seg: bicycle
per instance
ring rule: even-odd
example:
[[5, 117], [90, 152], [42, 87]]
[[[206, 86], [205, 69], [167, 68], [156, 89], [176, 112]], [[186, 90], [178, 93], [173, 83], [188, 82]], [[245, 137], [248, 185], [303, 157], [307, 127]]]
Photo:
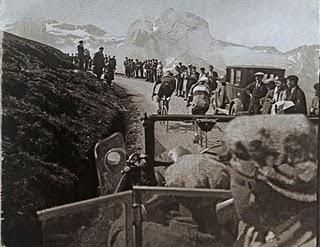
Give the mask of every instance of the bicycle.
[[[165, 97], [167, 96], [163, 95], [160, 100], [160, 104], [159, 102], [160, 108], [159, 115], [168, 115], [168, 111], [170, 99], [170, 97]], [[169, 127], [169, 122], [167, 121], [161, 121], [160, 124], [164, 126], [165, 126], [166, 131], [168, 131]], [[158, 94], [154, 94], [154, 96], [156, 95]]]
[[[205, 149], [201, 152], [205, 152], [213, 148], [216, 148], [222, 146], [220, 145], [208, 148], [208, 140], [207, 133], [213, 129], [213, 128], [217, 128], [218, 130], [222, 132], [222, 129], [218, 126], [216, 125], [217, 121], [218, 120], [209, 120], [201, 119], [197, 119], [195, 120], [189, 121], [185, 121], [193, 124], [193, 131], [195, 131], [196, 127], [195, 125], [197, 124], [198, 128], [197, 129], [197, 133], [198, 139], [193, 141], [195, 144], [199, 144], [202, 148], [203, 146], [203, 142], [205, 142]], [[205, 132], [205, 135], [202, 133]]]

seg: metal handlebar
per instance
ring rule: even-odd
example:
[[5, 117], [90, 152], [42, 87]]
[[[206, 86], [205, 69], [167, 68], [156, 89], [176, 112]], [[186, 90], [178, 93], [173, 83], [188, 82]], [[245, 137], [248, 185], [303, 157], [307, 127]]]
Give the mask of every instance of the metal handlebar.
[[127, 173], [128, 172], [133, 168], [137, 168], [142, 166], [146, 163], [144, 162], [140, 162], [147, 158], [147, 155], [141, 154], [137, 152], [135, 152], [131, 154], [127, 160], [127, 164], [121, 172], [123, 174]]

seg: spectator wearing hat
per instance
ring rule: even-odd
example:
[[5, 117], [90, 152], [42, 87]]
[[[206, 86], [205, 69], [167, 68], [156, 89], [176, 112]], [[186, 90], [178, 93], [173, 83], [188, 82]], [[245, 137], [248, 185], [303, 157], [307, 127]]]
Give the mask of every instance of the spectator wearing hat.
[[89, 62], [91, 58], [90, 53], [88, 49], [85, 49], [84, 56], [84, 69], [86, 72], [89, 68]]
[[271, 111], [275, 89], [276, 85], [274, 79], [270, 80], [266, 83], [266, 88], [267, 86], [268, 91], [264, 99], [262, 106], [262, 114], [270, 114], [271, 112]]
[[130, 77], [134, 78], [135, 76], [135, 72], [136, 62], [135, 64], [134, 59], [130, 59]]
[[200, 73], [199, 78], [206, 77], [207, 77], [207, 74], [204, 67], [201, 67], [200, 69]]
[[139, 66], [140, 77], [143, 79], [144, 77], [144, 62], [140, 61]]
[[218, 73], [212, 69], [214, 69], [214, 67], [215, 66], [211, 65], [209, 66], [209, 70], [206, 75], [207, 75], [207, 76], [209, 80], [209, 85], [212, 91], [216, 89], [217, 87], [217, 85]]
[[135, 59], [135, 65], [134, 69], [135, 73], [135, 78], [139, 78], [139, 63], [140, 63], [138, 59]]
[[316, 130], [304, 115], [278, 115], [271, 118], [267, 116], [261, 115], [259, 116], [237, 118], [229, 123], [225, 129], [225, 146], [227, 150], [227, 160], [231, 179], [230, 186], [236, 212], [241, 220], [238, 229], [237, 242], [232, 246], [251, 247], [255, 246], [266, 247], [299, 247], [316, 246], [317, 222], [315, 215], [318, 209], [317, 194], [318, 189], [317, 182], [317, 156], [318, 144]]
[[183, 82], [183, 67], [182, 62], [179, 62], [179, 65], [175, 68], [177, 72], [177, 76], [176, 74], [177, 79], [176, 94], [176, 96], [180, 97], [182, 96]]
[[146, 81], [151, 81], [151, 64], [150, 60], [147, 60], [145, 63], [144, 68], [146, 72]]
[[248, 110], [249, 115], [260, 114], [262, 106], [260, 100], [261, 99], [265, 97], [268, 91], [267, 88], [262, 81], [263, 77], [264, 77], [264, 73], [260, 72], [254, 73], [255, 81], [250, 84], [246, 87], [247, 92], [250, 96], [250, 100]]
[[315, 93], [315, 97], [312, 99], [311, 106], [309, 111], [310, 115], [317, 116], [319, 116], [319, 94], [320, 92], [319, 83], [315, 83], [317, 84], [314, 84]]
[[293, 75], [289, 75], [287, 78], [287, 84], [288, 88], [286, 101], [292, 101], [295, 105], [296, 106], [292, 107], [289, 113], [299, 113], [307, 115], [307, 107], [305, 95], [302, 89], [299, 87], [298, 82], [299, 78], [297, 76]]
[[189, 68], [189, 71], [187, 81], [186, 87], [185, 100], [189, 99], [188, 98], [191, 87], [196, 84], [199, 79], [200, 74], [199, 73], [198, 71], [197, 73], [196, 67], [191, 65]]
[[273, 99], [273, 103], [280, 101], [282, 101], [286, 100], [287, 96], [287, 78], [283, 77], [284, 78], [276, 78], [275, 82], [276, 84], [276, 86], [274, 92]]
[[94, 67], [93, 68], [93, 73], [97, 76], [98, 80], [101, 80], [101, 76], [103, 73], [103, 69], [105, 65], [103, 52], [104, 48], [102, 47], [100, 47], [98, 52], [95, 53], [93, 58], [93, 62], [92, 62]]
[[159, 60], [157, 66], [157, 80], [159, 80], [163, 75], [163, 66], [161, 60]]
[[124, 63], [123, 63], [125, 70], [125, 76], [128, 77], [130, 76], [130, 62], [128, 58], [129, 57], [125, 57]]
[[84, 69], [84, 67], [85, 53], [84, 55], [85, 51], [83, 44], [83, 41], [81, 41], [83, 40], [79, 41], [79, 45], [77, 47], [78, 54], [79, 64], [79, 68], [80, 70]]

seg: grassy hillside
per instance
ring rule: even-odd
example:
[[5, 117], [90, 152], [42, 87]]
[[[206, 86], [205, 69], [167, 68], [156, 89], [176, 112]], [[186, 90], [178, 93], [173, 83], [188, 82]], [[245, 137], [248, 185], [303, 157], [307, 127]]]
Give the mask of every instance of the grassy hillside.
[[36, 211], [42, 209], [95, 196], [97, 192], [97, 179], [93, 154], [93, 149], [96, 142], [115, 131], [125, 132], [125, 127], [120, 124], [124, 117], [123, 109], [117, 96], [121, 92], [117, 88], [109, 91], [90, 74], [74, 70], [73, 66], [62, 52], [51, 47], [4, 32], [3, 50], [2, 104], [3, 108], [2, 140], [3, 158], [2, 166], [3, 196], [2, 206], [4, 211], [3, 234], [2, 238], [7, 246], [39, 246], [41, 242], [40, 228], [36, 215]]

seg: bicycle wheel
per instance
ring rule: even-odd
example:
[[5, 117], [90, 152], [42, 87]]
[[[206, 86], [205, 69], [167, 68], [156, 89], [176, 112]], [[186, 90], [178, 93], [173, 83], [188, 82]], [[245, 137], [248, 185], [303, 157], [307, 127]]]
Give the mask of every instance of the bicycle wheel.
[[[164, 105], [164, 114], [162, 115], [167, 115], [168, 113], [168, 109], [167, 105]], [[169, 121], [163, 121], [166, 123], [164, 123], [166, 130], [167, 132], [169, 128]]]
[[[165, 104], [163, 104], [161, 112], [161, 115], [167, 115], [168, 114], [167, 107]], [[167, 121], [162, 121], [162, 123], [165, 127], [167, 125]]]
[[199, 131], [198, 130], [199, 134], [199, 144], [202, 148], [203, 144], [203, 134], [201, 128], [198, 129]]

